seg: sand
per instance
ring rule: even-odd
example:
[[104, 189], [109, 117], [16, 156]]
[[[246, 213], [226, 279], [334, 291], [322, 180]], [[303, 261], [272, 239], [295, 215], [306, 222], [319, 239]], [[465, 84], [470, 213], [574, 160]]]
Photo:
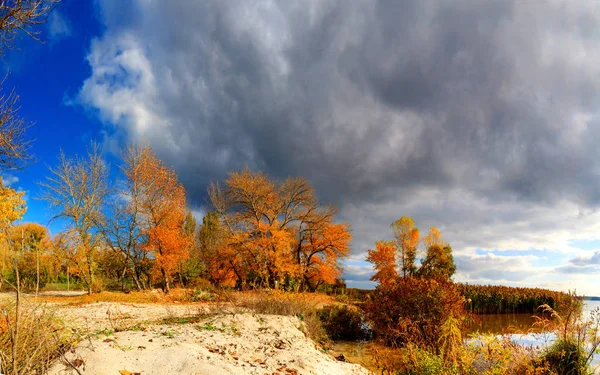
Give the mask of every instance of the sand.
[[[220, 307], [202, 304], [187, 305], [95, 303], [76, 307], [59, 307], [57, 311], [69, 325], [83, 327], [92, 334], [73, 348], [66, 356], [67, 360], [78, 367], [76, 371], [63, 359], [57, 361], [49, 371], [49, 375], [68, 374], [98, 374], [106, 375], [133, 374], [149, 375], [160, 374], [313, 374], [372, 374], [360, 365], [338, 361], [326, 353], [303, 334], [303, 322], [296, 317], [245, 313], [237, 314], [230, 311], [214, 311]], [[186, 316], [195, 317], [192, 321], [186, 323]], [[158, 322], [168, 317], [168, 323]]]

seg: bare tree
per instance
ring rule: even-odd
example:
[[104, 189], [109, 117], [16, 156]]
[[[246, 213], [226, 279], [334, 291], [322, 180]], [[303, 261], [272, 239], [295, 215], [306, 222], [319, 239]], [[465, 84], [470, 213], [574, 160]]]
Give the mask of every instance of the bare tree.
[[123, 271], [123, 279], [128, 269], [138, 290], [145, 289], [146, 285], [143, 278], [145, 272], [144, 265], [149, 253], [141, 248], [144, 242], [144, 233], [147, 229], [146, 221], [142, 217], [141, 195], [142, 191], [140, 185], [141, 173], [140, 169], [142, 147], [130, 146], [123, 153], [124, 164], [121, 169], [125, 178], [110, 201], [109, 210], [105, 224], [99, 227], [108, 246], [114, 251], [122, 253], [127, 263]]
[[78, 241], [85, 265], [85, 272], [80, 272], [90, 294], [94, 280], [95, 262], [95, 254], [101, 243], [101, 237], [97, 230], [103, 221], [102, 209], [107, 195], [107, 183], [108, 169], [100, 154], [98, 146], [93, 143], [88, 152], [87, 158], [67, 158], [61, 150], [59, 158], [59, 165], [55, 168], [49, 168], [52, 176], [48, 176], [46, 182], [40, 183], [45, 189], [42, 199], [48, 202], [50, 206], [55, 212], [53, 219], [63, 218], [67, 220], [78, 237]]

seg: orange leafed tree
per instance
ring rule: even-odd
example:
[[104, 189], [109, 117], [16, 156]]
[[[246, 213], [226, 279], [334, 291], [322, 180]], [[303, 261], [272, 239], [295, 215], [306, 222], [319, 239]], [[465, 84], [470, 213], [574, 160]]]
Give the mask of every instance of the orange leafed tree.
[[420, 234], [418, 228], [416, 228], [412, 218], [404, 216], [402, 217], [391, 225], [399, 252], [399, 260], [403, 276], [407, 276], [414, 275], [416, 271], [416, 267], [415, 263]]
[[144, 230], [145, 242], [142, 247], [154, 257], [153, 270], [162, 280], [164, 291], [169, 292], [172, 277], [178, 270], [181, 263], [187, 259], [192, 242], [192, 238], [184, 229], [186, 210], [186, 193], [184, 187], [179, 181], [174, 170], [164, 165], [156, 156], [150, 148], [139, 148], [140, 160], [138, 175], [140, 193], [140, 212], [145, 221]]
[[264, 173], [255, 173], [245, 168], [242, 172], [231, 172], [223, 187], [218, 183], [210, 184], [209, 195], [214, 207], [221, 220], [225, 235], [223, 253], [230, 257], [228, 262], [237, 280], [238, 287], [248, 284], [277, 287], [283, 284], [288, 287], [313, 290], [323, 283], [333, 282], [341, 271], [338, 260], [348, 254], [351, 237], [347, 223], [334, 223], [336, 211], [333, 207], [320, 205], [316, 199], [314, 190], [304, 178], [289, 178], [282, 182], [272, 180]]
[[396, 257], [397, 253], [397, 244], [393, 241], [377, 241], [375, 249], [368, 250], [368, 255], [366, 259], [370, 263], [374, 264], [374, 268], [376, 272], [370, 279], [379, 283], [382, 287], [386, 288], [392, 286], [396, 281], [398, 277], [398, 270]]

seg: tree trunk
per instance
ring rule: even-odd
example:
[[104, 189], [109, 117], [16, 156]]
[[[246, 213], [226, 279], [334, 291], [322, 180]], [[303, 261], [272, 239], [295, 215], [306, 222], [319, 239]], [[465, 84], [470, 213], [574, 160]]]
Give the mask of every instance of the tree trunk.
[[163, 287], [163, 291], [168, 294], [170, 290], [168, 278], [164, 268], [161, 268], [161, 275], [162, 273], [164, 283]]
[[39, 250], [37, 245], [36, 247], [36, 289], [35, 296], [37, 300], [37, 298], [39, 291], [40, 280], [39, 263]]

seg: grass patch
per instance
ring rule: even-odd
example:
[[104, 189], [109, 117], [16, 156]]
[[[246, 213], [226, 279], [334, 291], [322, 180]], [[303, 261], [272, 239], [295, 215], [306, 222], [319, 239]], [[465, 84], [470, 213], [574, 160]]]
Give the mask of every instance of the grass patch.
[[329, 340], [318, 315], [319, 308], [335, 303], [335, 298], [324, 294], [316, 293], [292, 293], [273, 290], [267, 291], [255, 291], [232, 293], [227, 297], [235, 308], [249, 311], [260, 314], [265, 314], [291, 316], [297, 316], [302, 322], [301, 330], [307, 336], [323, 346], [329, 345]]
[[54, 310], [42, 304], [38, 305], [31, 305], [23, 302], [19, 308], [18, 318], [15, 303], [5, 302], [0, 307], [0, 357], [2, 365], [1, 373], [10, 374], [44, 374], [52, 362], [69, 350], [72, 345], [76, 344], [79, 338], [78, 334], [64, 328], [64, 324], [56, 315]]

